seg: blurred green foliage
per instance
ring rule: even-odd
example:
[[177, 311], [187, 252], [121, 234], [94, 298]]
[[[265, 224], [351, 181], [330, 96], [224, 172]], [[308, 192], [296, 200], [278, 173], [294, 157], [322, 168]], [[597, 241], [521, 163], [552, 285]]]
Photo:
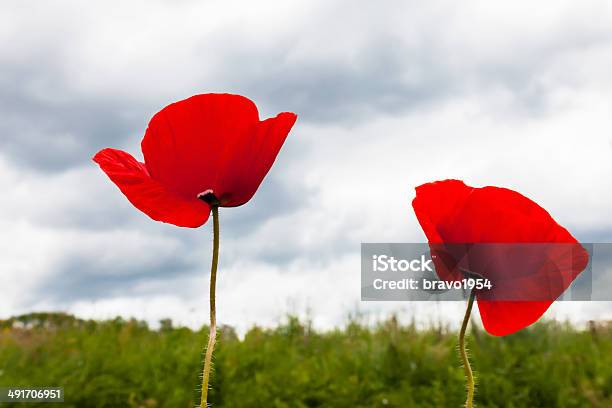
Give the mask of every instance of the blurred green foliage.
[[[252, 328], [241, 341], [231, 328], [223, 327], [216, 355], [210, 403], [215, 407], [461, 407], [465, 397], [463, 373], [456, 349], [456, 333], [440, 328], [417, 330], [413, 325], [400, 326], [394, 318], [371, 328], [351, 320], [344, 328], [326, 332], [316, 332], [307, 324], [289, 316], [286, 323], [274, 329]], [[64, 386], [66, 407], [193, 407], [198, 395], [197, 389], [203, 344], [207, 337], [206, 328], [196, 332], [186, 328], [175, 328], [169, 320], [162, 321], [159, 330], [152, 330], [142, 321], [117, 319], [106, 321], [80, 320], [65, 314], [29, 314], [0, 322], [0, 386]], [[588, 330], [578, 330], [567, 324], [544, 322], [505, 338], [494, 337], [474, 328], [468, 341], [478, 383], [476, 399], [477, 407], [612, 407], [612, 330], [609, 324], [591, 324]], [[4, 406], [23, 406], [27, 404], [0, 404]], [[27, 406], [50, 406], [32, 403]]]

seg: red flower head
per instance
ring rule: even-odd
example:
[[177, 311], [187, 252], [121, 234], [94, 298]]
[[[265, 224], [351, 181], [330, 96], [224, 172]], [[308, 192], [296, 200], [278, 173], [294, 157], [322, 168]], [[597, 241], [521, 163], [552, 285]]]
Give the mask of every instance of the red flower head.
[[294, 113], [285, 112], [260, 122], [257, 108], [253, 102], [243, 96], [226, 94], [201, 94], [169, 105], [153, 116], [141, 144], [145, 162], [141, 163], [128, 153], [114, 149], [105, 149], [97, 153], [93, 159], [126, 196], [133, 205], [153, 219], [183, 227], [198, 227], [204, 224], [209, 217], [211, 204], [227, 207], [241, 206], [251, 199], [272, 165], [297, 117]]
[[[469, 270], [507, 288], [499, 289], [507, 295], [514, 290], [522, 291], [525, 297], [509, 297], [516, 300], [493, 300], [496, 296], [486, 297], [477, 292], [478, 305], [484, 327], [489, 333], [500, 336], [513, 333], [537, 321], [557, 297], [563, 293], [575, 278], [588, 265], [588, 253], [567, 230], [555, 222], [548, 212], [531, 200], [512, 190], [495, 187], [472, 188], [458, 180], [446, 180], [422, 185], [416, 188], [416, 197], [411, 204], [432, 248], [432, 254], [440, 248], [440, 244], [449, 244], [454, 262], [439, 256], [434, 261], [439, 278], [450, 281], [463, 278], [457, 264], [462, 257], [469, 258]], [[470, 245], [475, 243], [552, 244], [548, 245], [518, 245], [518, 247], [481, 245], [470, 255]]]

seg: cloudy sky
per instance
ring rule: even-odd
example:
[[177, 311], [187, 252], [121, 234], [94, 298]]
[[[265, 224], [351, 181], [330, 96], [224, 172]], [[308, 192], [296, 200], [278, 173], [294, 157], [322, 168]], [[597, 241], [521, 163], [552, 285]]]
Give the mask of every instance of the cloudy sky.
[[[360, 303], [360, 242], [421, 242], [425, 239], [410, 206], [417, 185], [440, 178], [460, 178], [474, 186], [497, 185], [516, 189], [541, 204], [582, 242], [612, 242], [612, 4], [607, 0], [482, 2], [468, 1], [179, 1], [84, 2], [4, 0], [0, 5], [0, 260], [0, 318], [35, 310], [65, 310], [83, 317], [135, 316], [153, 322], [166, 316], [193, 328], [207, 321], [208, 275], [211, 247], [210, 224], [194, 231], [154, 222], [132, 207], [89, 158], [102, 147], [123, 148], [141, 158], [139, 143], [149, 118], [166, 104], [202, 92], [228, 92], [246, 95], [256, 102], [263, 118], [281, 111], [295, 111], [300, 117], [261, 189], [247, 206], [221, 210], [221, 260], [218, 293], [218, 319], [242, 329], [254, 323], [272, 325], [289, 313], [308, 314], [320, 328], [342, 324], [349, 314], [361, 313], [373, 321], [395, 311], [408, 320], [457, 322], [465, 309], [462, 304]], [[612, 318], [612, 302], [555, 304], [547, 316], [582, 321], [593, 318]]]

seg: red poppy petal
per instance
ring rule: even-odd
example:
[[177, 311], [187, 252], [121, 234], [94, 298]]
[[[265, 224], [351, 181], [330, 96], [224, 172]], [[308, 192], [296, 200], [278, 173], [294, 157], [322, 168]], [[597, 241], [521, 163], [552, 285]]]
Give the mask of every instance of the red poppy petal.
[[150, 177], [145, 165], [139, 162], [128, 153], [114, 149], [104, 149], [97, 153], [93, 159], [117, 186], [134, 206], [155, 220], [183, 227], [195, 228], [204, 224], [209, 217], [210, 209], [208, 205], [196, 198], [190, 200], [170, 191], [161, 184]]
[[485, 330], [490, 334], [497, 336], [505, 336], [516, 332], [536, 322], [548, 309], [553, 302], [549, 301], [491, 301], [478, 299], [478, 307]]
[[248, 142], [249, 136], [256, 131], [259, 122], [257, 109], [253, 102], [243, 96], [226, 94], [206, 94], [194, 96], [169, 105], [152, 117], [142, 142], [142, 149], [145, 159], [146, 166], [152, 178], [184, 196], [191, 198], [208, 189], [214, 190], [220, 177], [228, 166], [241, 166], [242, 157], [236, 156], [229, 160], [235, 149]]
[[218, 184], [214, 187], [218, 193], [223, 205], [229, 207], [242, 205], [251, 199], [255, 193], [272, 166], [286, 138], [297, 118], [294, 113], [284, 112], [274, 117], [260, 122], [250, 138], [241, 145], [236, 147], [234, 154], [244, 159], [240, 162], [232, 164], [229, 158], [223, 161], [226, 165], [220, 169]]
[[[429, 242], [436, 243], [447, 242], [440, 234], [439, 228], [453, 223], [455, 217], [455, 213], [460, 209], [462, 204], [473, 190], [473, 188], [467, 186], [463, 181], [457, 180], [445, 180], [424, 184], [416, 188], [416, 197], [412, 200], [412, 205], [418, 220]], [[462, 241], [457, 243], [471, 242], [469, 241]]]
[[[412, 205], [418, 220], [427, 238], [429, 243], [442, 243], [447, 242], [441, 234], [441, 229], [446, 225], [452, 224], [456, 213], [461, 207], [473, 189], [460, 180], [444, 180], [431, 183], [424, 184], [416, 188], [416, 197], [412, 200]], [[462, 279], [462, 275], [456, 268], [458, 260], [446, 254], [443, 246], [430, 245], [431, 251], [437, 274], [441, 279], [450, 281]], [[466, 243], [469, 241], [463, 241], [455, 243]]]
[[493, 187], [474, 188], [467, 200], [463, 203], [455, 214], [454, 223], [445, 225], [442, 232], [446, 242], [471, 242], [518, 243], [522, 242], [537, 243], [553, 242], [566, 243], [572, 243], [577, 242], [567, 230], [559, 225], [550, 215], [547, 211], [534, 202], [522, 195], [509, 189]]
[[[588, 254], [570, 233], [554, 221], [548, 212], [534, 202], [512, 190], [494, 187], [472, 188], [457, 180], [446, 180], [417, 187], [417, 196], [413, 201], [414, 210], [430, 243], [550, 243], [573, 244], [569, 248], [561, 246], [550, 246], [540, 255], [541, 263], [520, 256], [510, 266], [504, 257], [492, 262], [491, 254], [479, 254], [485, 258], [476, 258], [476, 267], [482, 275], [500, 273], [494, 265], [504, 265], [502, 274], [509, 274], [510, 270], [517, 269], [510, 278], [517, 282], [514, 286], [522, 291], [528, 299], [534, 298], [539, 301], [505, 301], [478, 299], [479, 308], [485, 329], [495, 335], [506, 335], [526, 327], [539, 319], [557, 297], [561, 295], [588, 263]], [[440, 278], [447, 280], [458, 279], [458, 274], [454, 267], [459, 261], [449, 262], [448, 256], [438, 261], [434, 260]], [[540, 301], [536, 296], [545, 293], [544, 300]], [[525, 255], [534, 252], [532, 247]], [[474, 263], [474, 257], [469, 262]]]

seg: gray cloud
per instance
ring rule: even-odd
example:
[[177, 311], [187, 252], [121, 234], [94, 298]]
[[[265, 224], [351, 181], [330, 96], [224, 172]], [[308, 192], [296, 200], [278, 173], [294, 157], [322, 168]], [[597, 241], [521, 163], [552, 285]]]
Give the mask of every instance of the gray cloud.
[[[530, 114], [541, 114], [547, 111], [549, 94], [565, 79], [560, 73], [557, 79], [546, 74], [557, 64], [562, 64], [562, 56], [577, 50], [583, 50], [611, 41], [610, 33], [597, 25], [588, 29], [578, 22], [560, 24], [541, 37], [523, 38], [504, 42], [513, 48], [506, 55], [493, 49], [481, 55], [473, 43], [455, 34], [463, 28], [454, 21], [445, 32], [439, 28], [445, 19], [453, 21], [451, 9], [438, 15], [427, 7], [421, 11], [422, 21], [408, 14], [406, 24], [417, 28], [403, 30], [382, 30], [355, 9], [346, 14], [346, 21], [335, 21], [332, 14], [351, 7], [339, 2], [334, 7], [324, 8], [306, 17], [328, 23], [314, 29], [309, 23], [281, 29], [270, 44], [253, 45], [250, 31], [239, 32], [233, 24], [217, 30], [210, 37], [194, 38], [195, 46], [185, 69], [189, 74], [179, 79], [173, 90], [166, 83], [151, 83], [143, 90], [140, 84], [125, 83], [130, 77], [118, 77], [119, 83], [108, 82], [108, 92], [78, 91], [63, 59], [84, 45], [68, 40], [64, 33], [57, 34], [58, 41], [52, 41], [53, 33], [29, 50], [24, 50], [26, 57], [16, 60], [4, 59], [1, 83], [0, 106], [4, 114], [0, 129], [0, 147], [5, 154], [20, 165], [46, 171], [56, 171], [84, 164], [94, 152], [103, 147], [124, 145], [140, 138], [151, 114], [173, 99], [164, 99], [164, 95], [213, 91], [233, 91], [249, 95], [267, 112], [290, 110], [300, 113], [300, 123], [333, 123], [351, 126], [381, 114], [398, 115], [467, 94], [502, 88], [512, 96], [512, 101], [502, 108]], [[311, 58], [302, 52], [299, 58], [293, 57], [296, 47], [312, 38], [329, 41], [323, 46], [338, 51]], [[371, 34], [350, 40], [343, 32], [359, 22]], [[129, 56], [136, 67], [140, 67], [149, 50], [143, 48]], [[393, 7], [368, 10], [380, 19], [391, 16]], [[103, 63], [116, 64], [115, 56], [109, 55]], [[152, 97], [149, 87], [159, 87], [160, 91]], [[73, 24], [72, 30], [78, 30], [78, 23], [65, 20], [65, 24]], [[390, 2], [403, 11], [401, 2]], [[101, 83], [110, 79], [100, 76]]]
[[259, 95], [268, 103], [280, 109], [299, 112], [302, 121], [329, 123], [347, 122], [359, 123], [380, 113], [397, 114], [412, 109], [424, 108], [433, 101], [447, 97], [456, 90], [457, 84], [453, 82], [447, 67], [429, 61], [426, 52], [419, 53], [405, 47], [400, 38], [386, 39], [380, 38], [360, 51], [353, 62], [318, 61], [289, 63], [285, 61], [291, 49], [286, 49], [284, 53], [272, 52], [256, 58], [248, 52], [239, 51], [227, 57], [222, 69], [229, 78], [242, 78], [238, 86], [248, 94]]
[[582, 228], [578, 226], [575, 228], [571, 229], [573, 234], [580, 242], [591, 243], [599, 243], [612, 242], [612, 231], [609, 227], [591, 228]]
[[[34, 169], [45, 171], [56, 171], [85, 164], [99, 148], [111, 145], [121, 145], [129, 138], [142, 133], [146, 121], [142, 107], [116, 100], [109, 100], [104, 97], [76, 97], [63, 94], [68, 90], [60, 87], [56, 95], [39, 95], [29, 89], [31, 84], [41, 80], [40, 76], [44, 76], [46, 67], [44, 63], [34, 69], [29, 67], [19, 72], [12, 72], [10, 66], [3, 70], [3, 77], [1, 81], [0, 108], [3, 112], [3, 119], [0, 125], [0, 147], [4, 153], [18, 164]], [[54, 77], [45, 80], [53, 81]]]
[[37, 295], [51, 301], [66, 305], [78, 300], [96, 300], [115, 296], [119, 294], [128, 294], [135, 293], [139, 284], [156, 280], [171, 282], [181, 278], [193, 271], [194, 264], [178, 255], [171, 258], [158, 260], [154, 266], [144, 267], [138, 263], [120, 266], [100, 264], [97, 259], [89, 254], [82, 256], [70, 254], [57, 267], [53, 276], [41, 283], [40, 287], [36, 289]]

